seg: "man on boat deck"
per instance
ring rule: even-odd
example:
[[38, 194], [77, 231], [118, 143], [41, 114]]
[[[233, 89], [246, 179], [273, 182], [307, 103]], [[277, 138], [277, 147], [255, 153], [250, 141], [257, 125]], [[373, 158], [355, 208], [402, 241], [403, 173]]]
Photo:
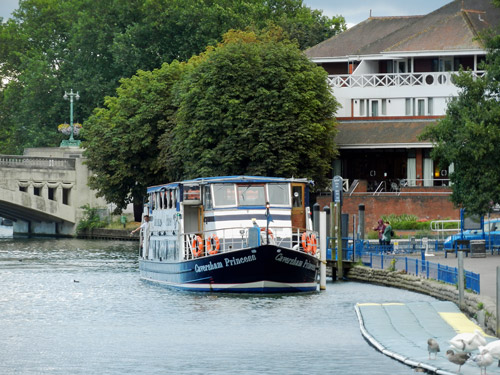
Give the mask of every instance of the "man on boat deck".
[[144, 222], [137, 228], [130, 233], [131, 235], [140, 230], [142, 235], [141, 238], [141, 249], [147, 249], [143, 251], [143, 256], [147, 255], [146, 254], [145, 251], [147, 251], [148, 246], [149, 234], [149, 219], [150, 219], [149, 215], [144, 215]]

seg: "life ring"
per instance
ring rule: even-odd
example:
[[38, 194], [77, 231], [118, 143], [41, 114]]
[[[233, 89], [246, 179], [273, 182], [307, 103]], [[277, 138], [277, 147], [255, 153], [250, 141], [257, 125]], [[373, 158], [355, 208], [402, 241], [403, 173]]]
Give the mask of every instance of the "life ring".
[[[269, 235], [272, 240], [273, 238], [273, 233], [271, 229], [268, 229], [267, 232]], [[261, 232], [265, 232], [266, 230], [267, 229], [263, 227], [259, 230], [261, 230]]]
[[198, 257], [202, 255], [204, 248], [204, 243], [202, 238], [198, 235], [196, 235], [192, 242], [192, 252], [194, 257]]
[[301, 237], [301, 242], [303, 250], [307, 252], [306, 250], [307, 248], [308, 234], [305, 232], [304, 232]]
[[317, 250], [317, 240], [315, 234], [310, 235], [306, 232], [304, 232], [301, 237], [301, 242], [304, 252], [308, 253], [312, 253], [312, 255], [315, 255]]
[[309, 238], [307, 252], [313, 253], [311, 254], [314, 255], [315, 255], [317, 250], [317, 241], [316, 236], [315, 234], [311, 234], [311, 235]]
[[212, 235], [206, 240], [206, 244], [205, 244], [208, 254], [213, 255], [217, 254], [220, 249], [220, 241], [217, 235]]

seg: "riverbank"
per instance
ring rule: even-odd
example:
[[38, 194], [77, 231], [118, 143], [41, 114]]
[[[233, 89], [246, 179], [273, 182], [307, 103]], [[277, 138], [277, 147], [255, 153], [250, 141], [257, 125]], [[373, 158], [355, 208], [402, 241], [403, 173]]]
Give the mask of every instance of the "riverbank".
[[[426, 279], [400, 272], [394, 271], [375, 269], [363, 266], [354, 266], [347, 274], [348, 279], [363, 282], [403, 289], [424, 294], [443, 300], [451, 301], [458, 304], [458, 290], [456, 286], [443, 283], [430, 279]], [[482, 328], [489, 334], [494, 335], [496, 330], [496, 305], [494, 300], [490, 296], [473, 294], [469, 292], [464, 292], [464, 306], [462, 310], [469, 317], [475, 319]]]
[[133, 241], [139, 241], [140, 237], [139, 236], [139, 231], [131, 235], [130, 233], [131, 231], [127, 229], [110, 229], [96, 228], [80, 232], [77, 236], [77, 238], [82, 239], [105, 239], [110, 240]]

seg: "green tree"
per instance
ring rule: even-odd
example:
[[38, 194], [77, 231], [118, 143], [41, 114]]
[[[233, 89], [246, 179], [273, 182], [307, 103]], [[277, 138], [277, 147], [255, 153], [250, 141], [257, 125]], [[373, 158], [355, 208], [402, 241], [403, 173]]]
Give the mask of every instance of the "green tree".
[[171, 174], [177, 173], [180, 178], [207, 176], [247, 174], [257, 175], [306, 177], [314, 179], [320, 187], [325, 185], [335, 151], [333, 140], [336, 132], [334, 118], [338, 104], [328, 88], [325, 71], [309, 61], [296, 45], [284, 39], [277, 32], [269, 32], [257, 37], [254, 33], [233, 31], [226, 34], [224, 42], [207, 52], [197, 64], [183, 79], [179, 94], [180, 103], [172, 145], [164, 155], [170, 159]]
[[422, 135], [420, 139], [427, 139], [436, 144], [431, 156], [443, 166], [454, 165], [454, 170], [450, 175], [453, 191], [451, 197], [452, 202], [457, 206], [464, 207], [471, 213], [482, 214], [487, 213], [493, 203], [500, 203], [500, 153], [497, 148], [500, 143], [500, 104], [498, 99], [500, 94], [500, 37], [496, 35], [489, 35], [486, 39], [486, 44], [489, 50], [485, 66], [486, 74], [483, 78], [473, 77], [471, 72], [462, 71], [454, 77], [454, 83], [461, 89], [458, 97], [453, 98], [448, 105], [445, 117], [434, 126], [428, 127]]
[[305, 48], [346, 28], [342, 17], [329, 18], [304, 6], [301, 0], [271, 1], [261, 0], [30, 0], [22, 0], [12, 19], [0, 26], [0, 153], [20, 153], [24, 147], [57, 146], [63, 137], [56, 129], [58, 124], [69, 121], [68, 103], [61, 100], [65, 90], [79, 91], [81, 99], [75, 104], [75, 120], [84, 124], [94, 108], [102, 106], [104, 97], [113, 95], [121, 79], [132, 76], [139, 70], [150, 71], [174, 60], [185, 61], [203, 51], [207, 45], [215, 45], [229, 29], [250, 27], [261, 29], [271, 23], [278, 24]]
[[170, 133], [174, 123], [173, 118], [176, 108], [173, 103], [172, 92], [186, 65], [175, 61], [151, 72], [140, 71], [133, 77], [122, 80], [116, 96], [105, 98], [105, 108], [96, 109], [87, 122], [84, 131], [85, 139], [82, 145], [85, 149], [88, 167], [94, 173], [89, 180], [89, 186], [98, 191], [98, 195], [117, 205], [117, 211], [121, 211], [128, 203], [133, 202], [136, 220], [140, 222], [140, 214], [142, 210], [142, 200], [145, 194], [146, 187], [168, 179], [165, 161], [160, 160], [159, 139], [162, 134], [165, 138]]

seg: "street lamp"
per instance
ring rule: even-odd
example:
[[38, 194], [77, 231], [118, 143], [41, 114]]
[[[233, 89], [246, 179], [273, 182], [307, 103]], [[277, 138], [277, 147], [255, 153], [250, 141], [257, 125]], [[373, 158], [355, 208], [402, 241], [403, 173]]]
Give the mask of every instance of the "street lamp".
[[60, 145], [60, 147], [77, 147], [80, 145], [81, 141], [79, 140], [75, 140], [74, 137], [73, 111], [73, 104], [74, 98], [78, 101], [80, 97], [78, 92], [74, 93], [73, 94], [72, 88], [69, 94], [65, 90], [65, 93], [63, 97], [65, 100], [70, 100], [70, 125], [71, 129], [70, 138], [69, 140], [63, 140]]

